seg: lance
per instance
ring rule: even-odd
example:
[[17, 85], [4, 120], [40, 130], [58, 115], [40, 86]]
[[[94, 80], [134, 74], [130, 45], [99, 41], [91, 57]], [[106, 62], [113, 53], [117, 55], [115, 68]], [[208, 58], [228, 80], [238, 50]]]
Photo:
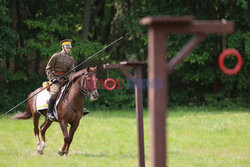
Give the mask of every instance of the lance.
[[119, 41], [124, 37], [122, 35], [121, 37], [117, 39], [105, 47], [94, 54], [79, 64], [69, 71], [63, 75], [59, 77], [55, 80], [54, 80], [48, 85], [37, 92], [28, 98], [24, 100], [6, 112], [1, 116], [3, 116], [7, 114], [16, 108], [30, 99], [45, 89], [46, 89], [59, 80], [65, 77], [75, 70], [75, 69], [79, 67], [94, 57], [108, 48], [114, 44]]

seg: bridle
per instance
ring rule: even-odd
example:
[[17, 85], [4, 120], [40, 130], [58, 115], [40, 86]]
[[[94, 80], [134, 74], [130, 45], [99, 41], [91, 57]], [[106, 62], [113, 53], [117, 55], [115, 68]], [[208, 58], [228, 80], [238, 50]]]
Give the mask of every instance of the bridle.
[[[91, 91], [93, 91], [97, 89], [94, 85], [94, 89], [86, 89], [87, 85], [87, 77], [89, 74], [90, 73], [90, 74], [94, 74], [94, 72], [89, 72], [89, 73], [84, 73], [82, 79], [81, 79], [79, 83], [78, 81], [78, 85], [73, 83], [77, 81], [76, 80], [74, 81], [69, 82], [66, 87], [63, 93], [62, 97], [63, 101], [66, 97], [68, 93], [71, 86], [72, 86], [78, 90], [84, 97], [85, 99], [90, 97]], [[82, 75], [78, 77], [79, 79]]]
[[78, 89], [80, 93], [84, 96], [85, 99], [90, 97], [90, 93], [95, 90], [97, 89], [94, 85], [93, 87], [95, 88], [91, 89], [87, 89], [88, 85], [87, 84], [87, 78], [89, 74], [89, 73], [93, 73], [94, 74], [93, 72], [89, 72], [88, 74], [86, 73], [83, 74], [83, 78], [81, 80], [78, 85], [74, 84], [74, 87]]

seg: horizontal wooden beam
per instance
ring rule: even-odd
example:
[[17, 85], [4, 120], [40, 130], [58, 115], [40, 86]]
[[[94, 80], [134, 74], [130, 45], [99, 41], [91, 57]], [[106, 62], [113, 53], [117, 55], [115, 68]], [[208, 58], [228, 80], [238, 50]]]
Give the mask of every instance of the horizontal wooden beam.
[[144, 61], [133, 61], [131, 62], [125, 61], [121, 62], [119, 63], [121, 64], [104, 64], [103, 67], [104, 69], [108, 69], [123, 68], [129, 68], [139, 66], [146, 64], [146, 62]]
[[139, 22], [143, 25], [148, 25], [158, 30], [166, 33], [167, 34], [175, 33], [188, 34], [192, 33], [193, 34], [200, 34], [221, 33], [232, 33], [234, 30], [234, 26], [233, 22], [224, 20], [223, 21], [217, 20], [205, 21], [201, 21], [193, 20], [192, 17], [187, 17], [183, 16], [185, 17], [176, 17], [172, 18], [166, 17], [150, 17], [142, 18]]
[[122, 65], [143, 65], [147, 63], [144, 61], [124, 61], [119, 63]]
[[140, 20], [140, 24], [142, 25], [146, 25], [161, 24], [161, 25], [164, 24], [170, 24], [174, 23], [183, 24], [189, 24], [194, 21], [194, 17], [192, 16], [188, 16], [174, 17], [158, 16], [148, 16], [150, 17], [145, 17], [141, 19]]
[[[120, 64], [103, 64], [103, 69], [116, 69], [116, 68], [122, 68], [122, 66]], [[123, 66], [123, 67], [125, 67]]]

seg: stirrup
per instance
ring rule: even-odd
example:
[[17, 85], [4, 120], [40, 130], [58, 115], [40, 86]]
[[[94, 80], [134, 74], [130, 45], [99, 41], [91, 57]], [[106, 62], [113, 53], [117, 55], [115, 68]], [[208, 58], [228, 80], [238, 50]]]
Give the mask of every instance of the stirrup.
[[84, 109], [83, 116], [84, 116], [90, 113], [90, 111], [85, 108]]
[[48, 113], [46, 118], [49, 120], [54, 121], [56, 119], [54, 115], [50, 113]]

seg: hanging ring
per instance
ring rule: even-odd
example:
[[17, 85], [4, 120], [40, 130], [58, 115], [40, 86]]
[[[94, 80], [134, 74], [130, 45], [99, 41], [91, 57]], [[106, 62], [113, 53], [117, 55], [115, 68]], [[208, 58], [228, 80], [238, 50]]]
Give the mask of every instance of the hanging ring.
[[[220, 54], [218, 64], [219, 62], [219, 66], [222, 71], [223, 72], [228, 75], [233, 75], [237, 74], [240, 70], [242, 66], [242, 58], [240, 53], [235, 49], [229, 48], [230, 49], [226, 49]], [[225, 67], [224, 62], [225, 58], [229, 55], [234, 55], [237, 59], [237, 64], [234, 68], [230, 69]]]
[[[109, 78], [105, 80], [104, 85], [107, 90], [112, 90], [116, 87], [116, 83], [114, 79], [110, 78]], [[108, 86], [109, 81], [110, 82], [113, 82], [113, 86], [111, 87]]]

